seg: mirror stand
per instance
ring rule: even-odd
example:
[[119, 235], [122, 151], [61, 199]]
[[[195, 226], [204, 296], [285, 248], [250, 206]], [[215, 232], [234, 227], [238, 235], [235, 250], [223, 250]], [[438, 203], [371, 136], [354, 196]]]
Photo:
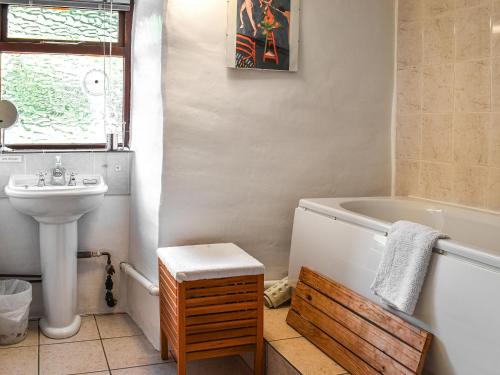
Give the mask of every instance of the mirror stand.
[[6, 129], [2, 128], [0, 130], [0, 153], [8, 152], [12, 151], [11, 149], [5, 146], [5, 130]]

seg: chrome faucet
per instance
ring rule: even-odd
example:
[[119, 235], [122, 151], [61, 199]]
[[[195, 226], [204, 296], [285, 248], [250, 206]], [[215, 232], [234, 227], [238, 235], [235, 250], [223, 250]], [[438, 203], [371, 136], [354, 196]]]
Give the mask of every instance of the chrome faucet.
[[38, 174], [38, 178], [37, 187], [42, 187], [46, 186], [45, 177], [46, 173], [44, 172], [39, 172]]

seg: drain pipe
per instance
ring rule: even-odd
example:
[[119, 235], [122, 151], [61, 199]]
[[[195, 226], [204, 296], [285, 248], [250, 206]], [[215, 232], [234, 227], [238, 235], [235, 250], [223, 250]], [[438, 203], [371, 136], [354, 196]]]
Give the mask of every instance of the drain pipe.
[[149, 280], [141, 274], [130, 264], [125, 262], [120, 262], [120, 268], [125, 274], [129, 276], [136, 281], [146, 289], [150, 295], [155, 296], [159, 296], [159, 286], [155, 285]]

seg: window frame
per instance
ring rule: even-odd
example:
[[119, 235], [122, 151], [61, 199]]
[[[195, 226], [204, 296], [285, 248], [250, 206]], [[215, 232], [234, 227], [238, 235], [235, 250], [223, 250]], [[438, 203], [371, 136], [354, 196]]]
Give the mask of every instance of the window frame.
[[[8, 25], [8, 4], [0, 4], [0, 52], [32, 53], [62, 54], [96, 56], [103, 56], [104, 50], [102, 42], [80, 42], [76, 43], [57, 40], [22, 39], [10, 38], [7, 37]], [[110, 52], [109, 43], [106, 43], [106, 55], [110, 55], [124, 58], [124, 86], [123, 109], [123, 120], [125, 123], [125, 133], [124, 146], [128, 148], [130, 141], [130, 120], [131, 88], [131, 42], [133, 10], [133, 0], [131, 0], [129, 11], [118, 11], [119, 15], [119, 39], [117, 43], [112, 43]], [[14, 150], [56, 150], [87, 149], [103, 149], [107, 145], [104, 143], [86, 144], [71, 143], [65, 144], [9, 144], [5, 145]]]

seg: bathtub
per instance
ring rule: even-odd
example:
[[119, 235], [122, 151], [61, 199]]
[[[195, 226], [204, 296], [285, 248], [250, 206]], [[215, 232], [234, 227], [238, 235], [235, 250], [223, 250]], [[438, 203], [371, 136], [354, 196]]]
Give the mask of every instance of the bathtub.
[[433, 333], [435, 337], [426, 366], [426, 372], [435, 375], [459, 374], [468, 375], [500, 375], [500, 216], [494, 213], [410, 198], [328, 198], [301, 200], [295, 212], [289, 268], [289, 278], [292, 286], [296, 284], [301, 266], [307, 266], [340, 282], [362, 295], [378, 303], [378, 299], [369, 290], [385, 247], [387, 233], [392, 223], [398, 220], [408, 220], [434, 227], [449, 235], [450, 240], [438, 240], [414, 317], [395, 312], [403, 318]]

